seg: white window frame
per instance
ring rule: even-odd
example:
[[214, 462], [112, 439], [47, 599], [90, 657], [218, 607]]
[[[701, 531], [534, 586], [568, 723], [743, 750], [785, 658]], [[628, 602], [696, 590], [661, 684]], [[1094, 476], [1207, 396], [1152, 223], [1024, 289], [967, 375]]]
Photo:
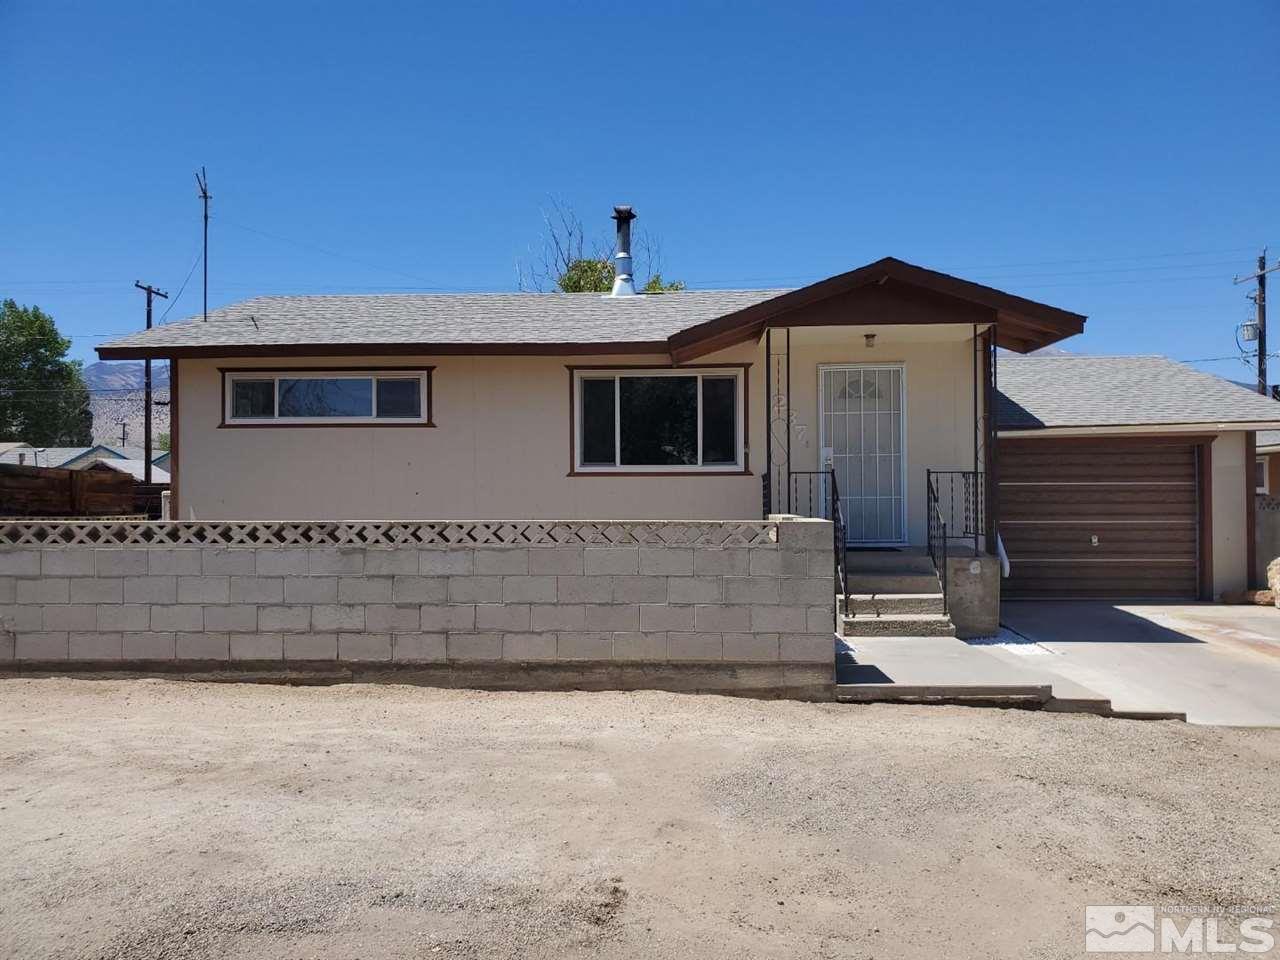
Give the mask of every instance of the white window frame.
[[1269, 484], [1269, 473], [1267, 457], [1263, 456], [1255, 457], [1255, 472], [1259, 465], [1262, 469], [1262, 485], [1255, 485], [1255, 493], [1270, 495]]
[[[268, 370], [239, 369], [224, 371], [223, 426], [276, 426], [431, 425], [430, 389], [432, 368], [398, 369], [392, 368], [362, 370], [286, 369], [275, 368]], [[368, 416], [344, 417], [237, 417], [232, 416], [235, 383], [239, 381], [272, 381], [273, 408], [278, 409], [280, 380], [298, 378], [373, 380], [370, 409]], [[420, 417], [376, 417], [377, 383], [379, 379], [392, 380], [418, 380], [420, 395]]]
[[[703, 473], [710, 474], [740, 474], [745, 472], [746, 454], [745, 421], [745, 368], [736, 366], [697, 368], [649, 368], [586, 369], [574, 371], [573, 408], [575, 423], [573, 460], [575, 473], [626, 474], [648, 473], [657, 474]], [[696, 393], [697, 405], [696, 433], [698, 452], [698, 464], [646, 465], [621, 464], [621, 418], [620, 383], [623, 378], [653, 378], [657, 377], [694, 377], [697, 381]], [[703, 464], [702, 383], [703, 377], [735, 379], [735, 461], [727, 464]], [[614, 379], [614, 397], [615, 465], [584, 464], [582, 459], [584, 420], [582, 413], [582, 384], [584, 380]]]

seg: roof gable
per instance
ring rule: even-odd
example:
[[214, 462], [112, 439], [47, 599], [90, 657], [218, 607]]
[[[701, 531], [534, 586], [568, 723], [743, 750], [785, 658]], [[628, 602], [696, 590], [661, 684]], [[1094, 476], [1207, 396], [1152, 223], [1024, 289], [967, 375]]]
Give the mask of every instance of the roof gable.
[[[830, 325], [863, 325], [910, 322], [996, 323], [998, 345], [1019, 352], [1037, 349], [1082, 332], [1086, 317], [912, 264], [888, 256], [864, 266], [779, 295], [683, 331], [671, 337], [672, 355], [680, 362], [759, 336], [767, 326]], [[876, 302], [890, 300], [900, 303], [933, 302], [933, 315], [912, 321], [899, 312], [889, 317], [877, 313]], [[845, 300], [844, 310], [823, 309]]]

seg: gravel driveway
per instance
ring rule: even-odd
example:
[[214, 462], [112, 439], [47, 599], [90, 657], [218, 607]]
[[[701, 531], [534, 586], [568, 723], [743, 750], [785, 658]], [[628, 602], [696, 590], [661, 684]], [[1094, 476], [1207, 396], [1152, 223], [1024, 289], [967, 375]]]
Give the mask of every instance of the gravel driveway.
[[1014, 711], [766, 702], [656, 693], [483, 693], [369, 685], [304, 688], [141, 680], [0, 680], [0, 957], [326, 958], [435, 957], [1079, 957], [1086, 903], [1276, 903], [1280, 893], [1280, 731], [1222, 729]]

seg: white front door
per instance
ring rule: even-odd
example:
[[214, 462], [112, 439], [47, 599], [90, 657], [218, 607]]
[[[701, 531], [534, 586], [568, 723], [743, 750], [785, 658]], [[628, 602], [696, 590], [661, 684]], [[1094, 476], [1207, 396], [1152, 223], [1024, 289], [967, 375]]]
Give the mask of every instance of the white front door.
[[901, 365], [860, 365], [820, 366], [820, 447], [830, 449], [831, 465], [835, 472], [850, 544], [898, 545], [906, 542], [904, 371]]

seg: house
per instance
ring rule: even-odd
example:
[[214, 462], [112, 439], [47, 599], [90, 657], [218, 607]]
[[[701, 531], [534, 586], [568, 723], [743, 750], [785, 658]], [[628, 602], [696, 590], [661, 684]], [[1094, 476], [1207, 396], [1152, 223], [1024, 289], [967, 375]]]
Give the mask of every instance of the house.
[[[131, 476], [140, 483], [145, 480], [145, 461], [141, 459], [111, 458], [104, 458], [93, 463], [85, 469], [96, 470], [107, 470], [127, 474]], [[158, 467], [153, 463], [151, 479], [152, 484], [168, 484], [170, 480], [169, 474], [164, 470]]]
[[21, 442], [2, 442], [0, 446], [0, 463], [10, 463], [29, 462], [32, 448], [29, 444]]
[[1158, 356], [1103, 357], [1055, 356], [1051, 357], [1002, 357], [999, 366], [999, 528], [1012, 568], [1003, 585], [1004, 596], [1160, 596], [1209, 599], [1248, 586], [1254, 565], [1254, 432], [1276, 425], [1280, 403], [1223, 379]]
[[[1017, 387], [1038, 368], [996, 362], [997, 347], [1024, 354], [1082, 332], [1085, 316], [890, 258], [793, 290], [688, 291], [637, 296], [630, 281], [629, 208], [617, 208], [619, 242], [614, 293], [259, 297], [101, 345], [102, 359], [162, 359], [171, 362], [171, 515], [181, 520], [614, 519], [745, 519], [778, 512], [838, 518], [851, 548], [900, 548], [958, 568], [944, 579], [962, 593], [976, 577], [988, 612], [998, 600], [997, 531], [1013, 531], [1025, 509], [1058, 523], [1057, 500], [1019, 495], [998, 461], [1030, 463], [1044, 451], [1065, 456], [1068, 432], [1089, 430]], [[1216, 483], [1213, 497], [1199, 487], [1193, 499], [1214, 509], [1213, 577], [1198, 567], [1192, 578], [1213, 592], [1238, 585], [1246, 570], [1240, 531], [1225, 515], [1244, 517], [1242, 477], [1229, 495], [1228, 470], [1240, 471], [1253, 423], [1202, 423], [1186, 415], [1168, 427], [1193, 424], [1215, 453], [1187, 469]], [[1077, 382], [1074, 391], [1097, 394], [1084, 408], [1124, 442], [1148, 448], [1140, 423], [1110, 423], [1110, 385]], [[997, 376], [1009, 392], [998, 451], [994, 410]], [[1033, 587], [1025, 560], [1015, 560], [1017, 590]], [[1264, 425], [1280, 428], [1280, 414], [1268, 407]], [[1016, 545], [1041, 549], [1017, 527]], [[1098, 512], [1135, 510], [1129, 500]], [[1150, 581], [1136, 576], [1126, 588], [1144, 589]], [[1145, 433], [1170, 433], [1164, 422]]]
[[76, 447], [33, 447], [28, 444], [12, 444], [6, 449], [0, 449], [0, 463], [70, 469], [83, 469], [102, 459], [141, 459], [145, 456], [142, 448], [123, 446], [111, 446], [100, 444]]

